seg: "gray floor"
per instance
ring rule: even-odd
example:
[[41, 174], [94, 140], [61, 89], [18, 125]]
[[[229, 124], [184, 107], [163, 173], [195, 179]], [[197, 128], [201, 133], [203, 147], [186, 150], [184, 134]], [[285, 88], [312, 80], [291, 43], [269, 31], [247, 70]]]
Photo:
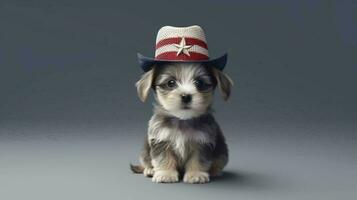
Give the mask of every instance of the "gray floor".
[[[127, 127], [123, 129], [120, 125], [110, 125], [103, 123], [99, 126], [88, 125], [63, 127], [60, 123], [34, 126], [30, 127], [26, 123], [16, 127], [9, 125], [3, 127], [0, 141], [0, 191], [0, 199], [133, 199], [155, 199], [166, 197], [173, 199], [254, 199], [352, 199], [356, 198], [357, 178], [357, 164], [356, 137], [349, 137], [356, 127], [346, 126], [335, 129], [331, 127], [322, 127], [294, 128], [279, 124], [259, 125], [252, 127], [239, 126], [225, 131], [229, 134], [228, 141], [230, 149], [230, 162], [222, 177], [213, 179], [211, 183], [202, 185], [191, 185], [182, 183], [172, 184], [160, 184], [152, 183], [150, 179], [131, 173], [128, 168], [128, 162], [137, 162], [137, 155], [141, 146], [142, 139], [141, 129]], [[339, 134], [334, 138], [320, 137], [327, 132]], [[290, 136], [289, 131], [294, 131], [296, 136]], [[303, 133], [304, 137], [299, 137], [299, 132]]]

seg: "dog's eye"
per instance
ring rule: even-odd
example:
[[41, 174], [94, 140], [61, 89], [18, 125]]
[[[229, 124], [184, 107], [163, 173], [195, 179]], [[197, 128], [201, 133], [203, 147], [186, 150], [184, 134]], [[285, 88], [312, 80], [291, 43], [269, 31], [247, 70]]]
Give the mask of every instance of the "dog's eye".
[[174, 80], [169, 80], [167, 83], [167, 87], [171, 89], [175, 87], [176, 85], [176, 81]]
[[195, 81], [194, 79], [194, 83], [196, 87], [199, 91], [203, 91], [208, 90], [211, 86], [211, 85], [206, 83], [202, 80], [200, 79], [196, 79]]

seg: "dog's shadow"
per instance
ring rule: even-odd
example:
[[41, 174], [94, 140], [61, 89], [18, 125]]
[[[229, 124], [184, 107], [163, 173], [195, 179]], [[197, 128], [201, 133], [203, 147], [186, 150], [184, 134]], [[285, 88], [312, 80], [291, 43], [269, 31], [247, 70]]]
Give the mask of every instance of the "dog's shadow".
[[221, 187], [227, 189], [238, 189], [263, 190], [268, 190], [276, 186], [277, 182], [274, 178], [259, 174], [240, 171], [224, 171], [220, 176], [216, 177], [211, 177], [211, 183], [207, 185], [214, 185], [214, 187]]

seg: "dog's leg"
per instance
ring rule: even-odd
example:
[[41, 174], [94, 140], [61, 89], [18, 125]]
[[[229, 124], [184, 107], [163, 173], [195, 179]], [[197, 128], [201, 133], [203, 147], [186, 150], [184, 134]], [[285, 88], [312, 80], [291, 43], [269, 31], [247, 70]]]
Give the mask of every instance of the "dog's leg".
[[185, 166], [184, 182], [189, 183], [205, 183], [209, 182], [209, 173], [208, 173], [211, 163], [209, 156], [205, 156], [210, 154], [209, 149], [210, 148], [202, 148], [198, 147], [197, 149], [193, 151], [191, 156], [186, 163]]
[[211, 177], [217, 176], [221, 175], [221, 173], [223, 169], [228, 162], [228, 150], [226, 142], [225, 144], [225, 139], [222, 133], [220, 131], [217, 135], [216, 139], [216, 143], [215, 148], [213, 152], [212, 164], [209, 171]]
[[221, 175], [222, 173], [222, 171], [224, 167], [227, 163], [228, 159], [228, 157], [224, 156], [223, 156], [213, 159], [212, 164], [210, 168], [209, 173], [211, 177], [216, 177]]
[[141, 164], [144, 168], [143, 172], [144, 176], [148, 177], [152, 177], [154, 173], [153, 167], [152, 165], [152, 161], [150, 153], [150, 147], [149, 142], [147, 136], [144, 145], [144, 147], [141, 153], [140, 158], [140, 162]]
[[130, 164], [130, 166], [131, 170], [135, 173], [140, 173], [144, 174], [144, 176], [148, 177], [152, 177], [154, 173], [152, 163], [151, 165], [150, 147], [149, 143], [148, 142], [148, 138], [146, 137], [143, 148], [140, 155], [140, 165], [134, 165]]
[[154, 174], [152, 180], [153, 182], [162, 183], [169, 183], [178, 182], [179, 180], [179, 174], [177, 170], [177, 161], [176, 157], [174, 153], [171, 149], [168, 142], [160, 142], [156, 143], [154, 142], [151, 146], [151, 155], [154, 172]]

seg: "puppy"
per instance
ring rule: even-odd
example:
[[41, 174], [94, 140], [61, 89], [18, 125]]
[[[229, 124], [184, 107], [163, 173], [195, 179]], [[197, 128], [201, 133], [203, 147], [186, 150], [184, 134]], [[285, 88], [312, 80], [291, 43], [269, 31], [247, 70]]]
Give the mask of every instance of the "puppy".
[[228, 151], [225, 139], [220, 128], [212, 115], [211, 107], [215, 88], [220, 89], [224, 101], [229, 98], [231, 89], [233, 82], [227, 75], [211, 66], [207, 66], [199, 63], [172, 63], [155, 66], [151, 70], [144, 74], [136, 84], [139, 98], [144, 102], [147, 99], [150, 89], [153, 89], [155, 98], [157, 103], [154, 106], [154, 113], [149, 122], [148, 132], [140, 158], [141, 165], [131, 165], [131, 170], [135, 173], [143, 173], [144, 176], [151, 177], [153, 182], [162, 183], [169, 183], [178, 182], [182, 174], [185, 183], [204, 183], [209, 182], [211, 176], [218, 176], [228, 161]]

